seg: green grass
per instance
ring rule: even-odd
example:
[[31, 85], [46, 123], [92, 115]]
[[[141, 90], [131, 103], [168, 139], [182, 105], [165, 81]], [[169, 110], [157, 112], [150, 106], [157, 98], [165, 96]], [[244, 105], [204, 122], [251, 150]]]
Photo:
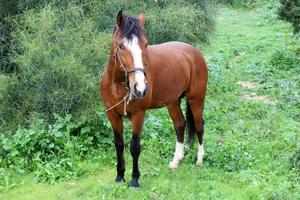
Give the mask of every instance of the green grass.
[[[278, 50], [283, 50], [292, 44], [299, 47], [299, 39], [291, 35], [291, 27], [285, 23], [277, 20], [272, 11], [265, 7], [251, 10], [240, 10], [224, 7], [219, 10], [216, 36], [212, 39], [212, 43], [204, 52], [209, 63], [210, 75], [205, 115], [206, 124], [205, 142], [206, 154], [204, 164], [201, 168], [195, 168], [196, 156], [196, 148], [187, 149], [184, 161], [175, 171], [167, 168], [175, 147], [175, 136], [170, 119], [164, 109], [149, 112], [145, 124], [143, 149], [140, 160], [140, 170], [142, 174], [140, 179], [141, 189], [128, 189], [131, 167], [131, 158], [127, 147], [126, 158], [127, 170], [124, 184], [118, 184], [113, 181], [116, 176], [114, 150], [111, 146], [107, 153], [100, 150], [99, 154], [108, 154], [112, 159], [95, 158], [92, 162], [82, 163], [88, 169], [89, 173], [77, 179], [59, 182], [55, 185], [35, 183], [33, 175], [22, 175], [16, 178], [18, 185], [1, 189], [0, 199], [107, 199], [300, 199], [299, 165], [292, 164], [299, 160], [300, 134], [300, 123], [297, 119], [300, 109], [297, 103], [299, 84], [299, 79], [292, 69], [288, 71], [278, 69], [270, 73], [272, 55]], [[259, 100], [250, 100], [242, 99], [243, 95], [255, 93], [278, 103], [274, 104], [265, 103]], [[258, 84], [256, 88], [249, 89], [239, 86], [236, 81], [250, 81]], [[278, 88], [278, 82], [291, 83], [288, 81], [296, 81], [296, 86], [287, 88]], [[128, 147], [130, 133], [126, 134], [126, 143]]]

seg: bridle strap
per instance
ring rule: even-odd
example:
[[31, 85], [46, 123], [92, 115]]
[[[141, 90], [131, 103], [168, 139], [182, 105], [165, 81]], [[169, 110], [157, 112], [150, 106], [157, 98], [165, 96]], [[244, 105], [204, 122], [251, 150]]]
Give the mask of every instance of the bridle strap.
[[[127, 79], [128, 74], [138, 71], [143, 72], [145, 75], [146, 73], [146, 72], [144, 68], [134, 68], [127, 70], [125, 67], [119, 54], [118, 47], [114, 47], [116, 48], [115, 53], [117, 56], [116, 56], [118, 59], [120, 64], [119, 66], [121, 67], [125, 74], [125, 75]], [[115, 62], [117, 63], [116, 59]]]
[[119, 54], [118, 47], [115, 47], [115, 53], [117, 56], [115, 57], [115, 61], [116, 65], [117, 63], [116, 57], [118, 58], [120, 65], [119, 65], [125, 73], [125, 76], [127, 76], [127, 71], [125, 67]]
[[127, 92], [125, 96], [124, 96], [122, 100], [121, 100], [117, 103], [106, 110], [106, 112], [107, 112], [111, 110], [123, 102], [124, 102], [124, 111], [123, 111], [125, 116], [127, 116], [127, 110], [126, 108], [129, 103], [132, 100], [133, 96], [133, 95], [129, 89], [128, 82], [128, 75], [131, 73], [139, 71], [144, 73], [146, 76], [146, 72], [144, 68], [133, 68], [129, 70], [126, 70], [126, 69], [119, 54], [118, 47], [115, 47], [115, 62], [117, 65], [117, 59], [118, 59], [120, 64], [119, 66], [121, 67], [125, 74], [125, 82], [127, 86], [128, 91]]
[[127, 72], [128, 74], [139, 71], [144, 73], [145, 75], [146, 73], [146, 72], [144, 68], [134, 68], [127, 70]]

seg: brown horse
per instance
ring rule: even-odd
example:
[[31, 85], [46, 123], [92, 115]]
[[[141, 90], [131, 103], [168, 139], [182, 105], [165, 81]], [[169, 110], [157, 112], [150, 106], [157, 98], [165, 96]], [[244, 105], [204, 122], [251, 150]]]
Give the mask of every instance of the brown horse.
[[133, 158], [133, 165], [131, 187], [139, 187], [138, 181], [140, 174], [138, 166], [138, 161], [140, 153], [140, 137], [143, 127], [145, 113], [147, 109], [156, 108], [167, 106], [168, 112], [172, 119], [177, 136], [176, 148], [173, 160], [169, 165], [172, 168], [176, 168], [184, 156], [184, 134], [186, 123], [180, 105], [180, 101], [182, 97], [186, 96], [187, 100], [187, 121], [190, 137], [196, 132], [198, 139], [198, 144], [197, 165], [202, 164], [204, 153], [203, 142], [204, 124], [202, 119], [207, 83], [208, 73], [207, 66], [201, 53], [195, 48], [190, 45], [179, 42], [170, 42], [154, 45], [147, 45], [147, 39], [143, 30], [145, 19], [143, 12], [137, 17], [123, 15], [121, 10], [117, 15], [117, 24], [114, 31], [109, 60], [102, 77], [100, 85], [100, 93], [107, 109], [107, 114], [113, 129], [114, 135], [117, 158], [117, 173], [116, 182], [124, 181], [125, 164], [124, 157], [123, 122], [123, 117], [127, 115], [131, 122], [133, 134], [130, 149], [131, 154]]

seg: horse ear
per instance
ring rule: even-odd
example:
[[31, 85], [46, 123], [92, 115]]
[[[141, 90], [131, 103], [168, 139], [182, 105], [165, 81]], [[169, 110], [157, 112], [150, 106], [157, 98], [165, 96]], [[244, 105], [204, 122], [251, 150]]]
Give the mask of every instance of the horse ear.
[[145, 21], [145, 17], [144, 12], [141, 12], [138, 17], [139, 21], [141, 27], [144, 27]]
[[125, 17], [122, 12], [122, 10], [120, 10], [117, 15], [117, 25], [120, 27], [124, 21]]

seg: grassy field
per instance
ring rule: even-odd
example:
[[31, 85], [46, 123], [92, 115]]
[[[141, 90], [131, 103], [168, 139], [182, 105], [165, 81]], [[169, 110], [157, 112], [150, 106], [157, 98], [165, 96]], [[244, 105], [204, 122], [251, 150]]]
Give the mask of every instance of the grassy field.
[[[285, 23], [277, 20], [275, 15], [266, 7], [249, 10], [241, 10], [225, 7], [221, 7], [218, 12], [216, 36], [212, 40], [211, 45], [203, 50], [209, 65], [210, 75], [205, 115], [206, 129], [204, 140], [206, 153], [204, 164], [201, 168], [196, 168], [196, 145], [191, 149], [187, 149], [185, 159], [177, 170], [169, 170], [168, 165], [175, 147], [175, 136], [170, 119], [164, 109], [149, 112], [145, 125], [143, 148], [140, 161], [141, 176], [140, 181], [141, 189], [128, 189], [131, 170], [131, 158], [127, 148], [126, 156], [127, 168], [124, 184], [118, 184], [113, 181], [116, 174], [115, 169], [114, 148], [109, 149], [106, 153], [99, 151], [99, 156], [82, 163], [89, 173], [80, 178], [61, 182], [51, 185], [47, 184], [35, 183], [33, 175], [23, 175], [17, 178], [20, 184], [13, 187], [1, 188], [0, 199], [73, 199], [223, 199], [300, 199], [299, 148], [300, 142], [299, 101], [299, 79], [297, 75], [298, 69], [281, 69], [273, 68], [276, 52], [300, 45], [299, 39], [292, 37], [291, 32], [291, 27]], [[128, 146], [130, 134], [126, 134], [126, 141]]]

